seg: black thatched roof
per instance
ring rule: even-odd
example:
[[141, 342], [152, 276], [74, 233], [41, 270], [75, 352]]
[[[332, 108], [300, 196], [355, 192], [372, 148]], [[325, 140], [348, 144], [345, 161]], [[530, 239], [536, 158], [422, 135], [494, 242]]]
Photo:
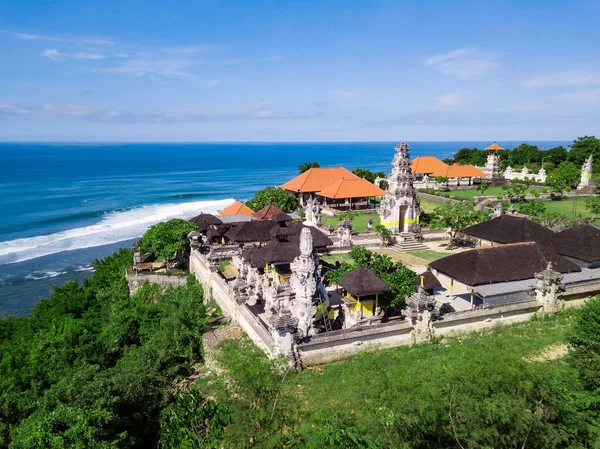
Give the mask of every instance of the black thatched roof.
[[275, 263], [291, 263], [294, 259], [300, 255], [300, 251], [298, 245], [288, 242], [271, 241], [264, 246], [255, 248], [250, 248], [244, 252], [244, 257], [253, 267], [258, 268], [264, 267], [266, 263], [272, 264]]
[[562, 273], [582, 271], [576, 264], [559, 255], [546, 246], [539, 243], [523, 243], [474, 249], [449, 256], [430, 263], [428, 266], [460, 282], [470, 286], [520, 280], [533, 278], [535, 273], [544, 270], [550, 261], [555, 270]]
[[414, 283], [417, 287], [421, 285], [421, 276], [423, 276], [423, 288], [426, 290], [438, 290], [443, 288], [443, 287], [436, 277], [433, 274], [430, 270], [428, 270], [416, 276]]
[[271, 236], [276, 237], [283, 237], [293, 235], [296, 233], [296, 230], [292, 228], [288, 227], [283, 227], [278, 225], [271, 228], [270, 232]]
[[194, 223], [200, 232], [206, 232], [210, 225], [220, 225], [224, 223], [217, 217], [211, 214], [202, 213], [199, 215], [189, 219], [188, 221]]
[[279, 222], [286, 222], [292, 220], [292, 217], [290, 216], [286, 213], [282, 211], [281, 211], [271, 218], [272, 221]]
[[581, 260], [590, 263], [592, 263], [600, 260], [600, 229], [594, 225], [582, 224], [562, 231], [555, 234], [541, 243], [551, 248], [559, 254]]
[[318, 249], [326, 248], [328, 246], [333, 245], [332, 240], [320, 230], [313, 226], [306, 226], [299, 222], [290, 224], [287, 228], [293, 230], [294, 234], [287, 237], [289, 241], [295, 243], [298, 247], [299, 243], [299, 239], [302, 229], [306, 227], [309, 229], [312, 235], [314, 247]]
[[387, 284], [382, 280], [371, 270], [365, 267], [358, 267], [340, 279], [338, 284], [353, 295], [362, 296], [373, 294], [389, 292], [390, 290]]
[[238, 224], [225, 233], [225, 238], [232, 242], [238, 243], [255, 242], [264, 242], [272, 240], [272, 236], [269, 231], [278, 224], [271, 221], [261, 221], [251, 221]]
[[223, 225], [210, 225], [206, 233], [206, 234], [209, 238], [222, 237], [230, 228], [230, 226], [225, 224], [221, 224]]
[[506, 214], [463, 229], [463, 233], [474, 237], [493, 242], [504, 244], [526, 242], [537, 242], [549, 238], [554, 232], [540, 225], [525, 218]]

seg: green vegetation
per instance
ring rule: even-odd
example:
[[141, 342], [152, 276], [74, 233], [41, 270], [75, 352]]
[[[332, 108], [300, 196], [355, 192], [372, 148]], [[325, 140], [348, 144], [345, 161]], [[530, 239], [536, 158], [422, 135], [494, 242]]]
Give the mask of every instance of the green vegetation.
[[[538, 449], [598, 447], [599, 394], [583, 386], [571, 356], [562, 357], [570, 327], [588, 321], [577, 318], [578, 312], [568, 310], [552, 316], [457, 339], [437, 340], [429, 344], [364, 353], [346, 360], [295, 373], [278, 360], [270, 360], [247, 339], [224, 342], [217, 360], [224, 371], [223, 375], [212, 374], [198, 381], [191, 389], [213, 398], [223, 411], [200, 423], [198, 439], [207, 435], [206, 429], [211, 426], [218, 437], [213, 447], [240, 448], [369, 448], [373, 449], [412, 448], [534, 448]], [[576, 343], [587, 350], [583, 360], [598, 347], [598, 307], [594, 312], [595, 324], [576, 332]], [[592, 382], [600, 377], [597, 372], [589, 374]], [[204, 447], [190, 444], [184, 447]]]
[[357, 246], [352, 249], [349, 254], [352, 263], [346, 262], [342, 262], [341, 267], [326, 274], [326, 281], [330, 284], [336, 284], [344, 276], [360, 266], [367, 267], [380, 277], [388, 286], [391, 292], [385, 296], [391, 306], [397, 308], [405, 306], [405, 298], [415, 291], [414, 280], [417, 274], [405, 266], [400, 261], [395, 262], [387, 255], [375, 253], [361, 246]]
[[335, 254], [331, 254], [320, 256], [320, 260], [321, 259], [328, 263], [333, 264], [334, 264], [339, 261], [341, 263], [349, 263], [349, 264], [353, 263], [353, 259], [351, 257], [349, 253], [339, 253]]
[[219, 268], [220, 272], [224, 273], [227, 266], [231, 265], [231, 263], [232, 263], [230, 259], [223, 259], [219, 260]]
[[189, 243], [186, 236], [197, 228], [193, 223], [180, 219], [172, 219], [166, 222], [161, 222], [154, 225], [149, 228], [139, 242], [142, 252], [153, 250], [158, 260], [171, 260], [176, 254], [180, 256], [186, 253], [189, 248]]
[[[574, 198], [568, 198], [557, 201], [547, 200], [549, 201], [541, 201], [548, 212], [559, 213], [571, 218], [575, 218], [580, 215], [584, 218], [592, 218], [593, 214], [586, 210], [585, 205], [585, 200], [576, 197]], [[595, 222], [600, 223], [600, 219], [596, 219]]]
[[300, 204], [296, 197], [293, 193], [281, 188], [269, 186], [255, 193], [253, 198], [245, 203], [250, 208], [256, 212], [270, 204], [272, 204], [279, 209], [285, 212], [292, 212], [300, 208]]
[[[474, 189], [476, 188], [468, 190], [452, 190], [447, 192], [450, 196], [462, 199], [472, 200], [476, 196], [483, 196], [483, 195], [478, 188]], [[502, 186], [492, 186], [485, 190], [485, 196], [491, 196], [504, 195], [505, 192], [503, 191]]]
[[353, 229], [357, 232], [363, 232], [367, 230], [367, 223], [370, 218], [374, 221], [374, 226], [380, 223], [380, 218], [378, 214], [371, 214], [353, 210], [351, 214], [342, 213], [334, 217], [323, 215], [321, 219], [325, 229], [331, 225], [337, 228], [340, 222], [347, 218], [352, 223]]
[[592, 214], [592, 222], [599, 214], [600, 216], [600, 196], [596, 196], [594, 197], [589, 197], [585, 199], [585, 207], [587, 211], [591, 214]]
[[479, 211], [474, 211], [474, 204], [471, 202], [464, 201], [460, 202], [450, 202], [444, 203], [435, 209], [431, 224], [432, 229], [438, 229], [449, 228], [451, 231], [451, 241], [453, 241], [457, 231], [473, 224], [476, 224], [489, 218], [489, 214]]
[[549, 174], [546, 180], [546, 185], [552, 188], [554, 192], [562, 193], [564, 190], [568, 191], [576, 186], [577, 182], [580, 178], [580, 168], [574, 162], [562, 162], [558, 167]]
[[386, 176], [384, 172], [373, 172], [370, 170], [358, 167], [352, 171], [352, 173], [361, 178], [363, 178], [367, 180], [372, 183], [374, 183], [376, 178], [378, 177], [382, 178], [386, 178]]
[[436, 251], [432, 250], [415, 250], [413, 251], [409, 251], [408, 253], [415, 256], [420, 258], [427, 262], [431, 262], [447, 256], [451, 254]]
[[320, 163], [315, 161], [316, 162], [305, 162], [301, 164], [298, 165], [298, 169], [300, 175], [301, 174], [307, 171], [312, 168], [318, 168], [320, 167]]
[[186, 286], [163, 289], [155, 285], [145, 285], [130, 298], [124, 274], [125, 266], [133, 259], [130, 251], [122, 250], [112, 256], [94, 263], [95, 273], [80, 286], [75, 280], [53, 290], [51, 296], [34, 307], [29, 317], [21, 318], [8, 317], [0, 320], [0, 446], [13, 449], [46, 448], [113, 448], [158, 447], [161, 413], [172, 400], [168, 392], [175, 381], [190, 373], [193, 365], [202, 358], [202, 335], [206, 328], [206, 315], [202, 300], [202, 288], [191, 276]]

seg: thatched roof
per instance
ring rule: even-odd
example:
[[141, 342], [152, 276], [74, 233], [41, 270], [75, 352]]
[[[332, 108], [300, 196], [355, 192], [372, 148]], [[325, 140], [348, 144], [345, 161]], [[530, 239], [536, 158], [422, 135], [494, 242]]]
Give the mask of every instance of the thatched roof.
[[600, 260], [600, 230], [597, 226], [588, 224], [584, 224], [566, 229], [553, 235], [541, 243], [547, 245], [559, 254], [581, 260], [590, 263], [592, 263]]
[[347, 274], [339, 280], [338, 284], [353, 295], [358, 296], [363, 296], [373, 294], [389, 292], [390, 290], [387, 284], [382, 280], [371, 270], [365, 267], [359, 267]]
[[283, 237], [293, 235], [297, 232], [295, 228], [291, 228], [286, 226], [282, 226], [276, 225], [278, 226], [273, 226], [270, 231], [270, 235], [274, 237]]
[[243, 252], [244, 257], [253, 267], [258, 268], [265, 267], [266, 263], [272, 264], [283, 263], [291, 263], [294, 259], [300, 255], [299, 245], [288, 242], [271, 241], [264, 246], [255, 248], [250, 248]]
[[562, 273], [582, 271], [576, 264], [559, 255], [546, 246], [539, 243], [524, 243], [520, 244], [503, 245], [474, 249], [449, 256], [430, 263], [429, 267], [462, 283], [470, 286], [520, 280], [533, 278], [535, 273], [543, 271], [551, 261], [555, 270]]
[[292, 217], [286, 213], [282, 211], [281, 211], [271, 218], [272, 221], [279, 222], [284, 222], [291, 221], [292, 219]]
[[264, 242], [272, 240], [272, 237], [270, 231], [277, 223], [270, 221], [257, 220], [238, 224], [225, 233], [225, 238], [232, 242], [238, 243], [255, 242]]
[[254, 213], [253, 217], [264, 220], [269, 220], [276, 216], [278, 214], [282, 212], [281, 210], [271, 204], [269, 204], [260, 210]]
[[426, 290], [438, 290], [443, 288], [443, 287], [437, 278], [433, 274], [429, 269], [428, 270], [418, 275], [415, 279], [414, 283], [417, 287], [421, 286], [421, 275], [423, 278], [423, 288]]
[[313, 226], [306, 226], [299, 222], [290, 224], [287, 228], [292, 229], [295, 234], [288, 236], [288, 240], [295, 243], [299, 246], [299, 239], [301, 232], [303, 228], [308, 228], [312, 234], [313, 242], [313, 246], [316, 248], [324, 248], [334, 244], [330, 238], [317, 228]]
[[552, 231], [539, 224], [522, 217], [504, 214], [499, 217], [490, 219], [478, 224], [462, 229], [462, 233], [481, 239], [502, 244], [539, 241], [546, 239], [553, 235]]
[[209, 214], [202, 213], [199, 215], [188, 219], [188, 221], [195, 224], [199, 232], [207, 232], [209, 225], [219, 225], [223, 223], [219, 218], [213, 215]]

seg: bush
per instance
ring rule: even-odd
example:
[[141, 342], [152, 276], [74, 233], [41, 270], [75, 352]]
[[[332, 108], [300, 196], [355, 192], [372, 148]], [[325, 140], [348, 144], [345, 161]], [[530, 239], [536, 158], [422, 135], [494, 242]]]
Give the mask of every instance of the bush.
[[193, 223], [180, 219], [172, 219], [166, 222], [160, 222], [150, 227], [143, 236], [139, 242], [141, 250], [145, 252], [153, 250], [158, 259], [171, 260], [176, 253], [182, 254], [189, 251], [189, 242], [186, 236], [197, 228]]

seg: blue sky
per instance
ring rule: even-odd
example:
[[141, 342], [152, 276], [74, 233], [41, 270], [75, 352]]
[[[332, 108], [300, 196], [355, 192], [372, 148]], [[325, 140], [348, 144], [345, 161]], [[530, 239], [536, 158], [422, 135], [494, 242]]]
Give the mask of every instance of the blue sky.
[[493, 2], [433, 1], [406, 2], [330, 1], [114, 1], [64, 0], [42, 1], [3, 0], [0, 4], [0, 140], [119, 141], [272, 141], [449, 140], [569, 140], [581, 135], [600, 135], [600, 1]]

